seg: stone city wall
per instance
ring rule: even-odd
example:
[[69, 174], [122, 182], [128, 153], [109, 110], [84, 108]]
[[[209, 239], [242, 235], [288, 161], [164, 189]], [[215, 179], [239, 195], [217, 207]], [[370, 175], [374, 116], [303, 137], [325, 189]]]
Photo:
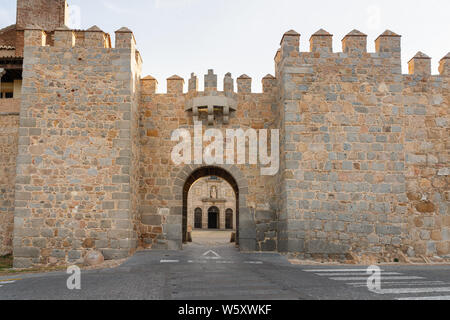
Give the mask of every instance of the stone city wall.
[[282, 134], [286, 142], [281, 147], [285, 163], [282, 188], [287, 192], [280, 209], [279, 250], [297, 253], [302, 257], [324, 257], [357, 260], [365, 255], [371, 255], [387, 261], [401, 260], [404, 256], [449, 254], [448, 221], [448, 165], [449, 161], [448, 128], [448, 59], [443, 59], [440, 75], [431, 75], [430, 59], [420, 53], [410, 61], [410, 75], [402, 75], [400, 37], [388, 30], [376, 40], [376, 53], [368, 53], [366, 49], [367, 36], [355, 30], [343, 39], [343, 53], [332, 53], [332, 34], [321, 30], [312, 36], [310, 52], [299, 52], [300, 35], [293, 30], [285, 34], [276, 57], [277, 77], [280, 81], [282, 120]]
[[14, 224], [14, 196], [18, 139], [19, 113], [20, 100], [16, 99], [0, 99], [0, 256], [12, 253], [12, 243]]
[[[183, 240], [183, 189], [190, 176], [206, 164], [175, 164], [171, 158], [172, 149], [179, 143], [170, 140], [174, 130], [185, 128], [194, 136], [194, 118], [203, 122], [203, 130], [219, 129], [225, 137], [227, 129], [280, 129], [280, 169], [274, 177], [261, 175], [261, 164], [215, 164], [232, 176], [238, 196], [239, 244], [242, 251], [281, 251], [305, 258], [363, 261], [402, 261], [423, 256], [444, 256], [450, 254], [449, 169], [449, 54], [440, 61], [439, 75], [431, 75], [430, 58], [419, 52], [409, 63], [409, 74], [402, 74], [400, 36], [388, 31], [377, 37], [375, 53], [367, 53], [367, 36], [354, 29], [343, 40], [343, 52], [333, 52], [331, 34], [321, 29], [310, 38], [310, 52], [299, 52], [300, 35], [292, 30], [285, 34], [275, 58], [275, 76], [263, 77], [263, 93], [252, 93], [252, 79], [244, 74], [238, 78], [236, 91], [231, 73], [224, 76], [224, 91], [217, 91], [217, 77], [211, 69], [205, 77], [205, 91], [198, 91], [198, 78], [192, 75], [185, 93], [183, 77], [173, 76], [167, 79], [167, 94], [156, 93], [157, 80], [151, 77], [140, 78], [142, 61], [130, 29], [117, 30], [114, 49], [108, 35], [95, 26], [85, 31], [60, 28], [48, 33], [35, 26], [25, 29], [22, 100], [0, 101], [0, 190], [0, 253], [14, 252], [14, 266], [19, 267], [80, 262], [89, 250], [100, 250], [107, 259], [119, 259], [131, 255], [138, 247], [156, 249], [181, 249]], [[198, 114], [187, 106], [200, 96], [209, 101], [234, 100], [236, 110], [205, 110]]]
[[140, 58], [136, 52], [133, 34], [126, 27], [116, 31], [116, 48], [109, 47], [109, 36], [95, 26], [85, 32], [83, 44], [77, 43], [76, 33], [62, 26], [54, 32], [52, 46], [43, 46], [46, 42], [46, 33], [37, 28], [25, 30], [22, 100], [20, 116], [19, 141], [17, 164], [14, 241], [14, 267], [25, 267], [40, 264], [63, 264], [81, 261], [86, 252], [93, 249], [101, 250], [106, 259], [123, 258], [134, 252], [137, 246], [138, 232], [137, 220], [136, 173], [135, 159], [138, 154], [136, 144], [137, 110], [139, 82]]

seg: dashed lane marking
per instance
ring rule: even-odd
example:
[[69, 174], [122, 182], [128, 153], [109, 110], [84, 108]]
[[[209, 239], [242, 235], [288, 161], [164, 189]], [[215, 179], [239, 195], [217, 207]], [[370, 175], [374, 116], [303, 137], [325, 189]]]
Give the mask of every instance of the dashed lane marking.
[[[341, 272], [362, 272], [366, 273], [367, 271], [367, 269], [312, 269], [310, 270], [303, 270], [303, 271], [316, 273], [321, 272], [329, 273], [334, 272], [334, 273]], [[381, 271], [383, 271], [382, 269]]]
[[[222, 260], [188, 260], [187, 263], [192, 264], [209, 264], [213, 263], [218, 264], [237, 264], [241, 263], [248, 264], [262, 265], [264, 263], [261, 261], [246, 261], [242, 262], [238, 261]], [[176, 263], [180, 263], [180, 261], [178, 260], [161, 260], [160, 262], [161, 264]]]

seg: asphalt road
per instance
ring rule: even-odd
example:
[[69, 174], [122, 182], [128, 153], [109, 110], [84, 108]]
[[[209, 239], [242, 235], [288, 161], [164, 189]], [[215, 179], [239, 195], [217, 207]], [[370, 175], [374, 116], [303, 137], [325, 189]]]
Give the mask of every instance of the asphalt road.
[[150, 251], [140, 252], [118, 268], [105, 270], [81, 271], [81, 290], [68, 290], [66, 283], [69, 275], [65, 273], [34, 274], [9, 277], [0, 277], [0, 300], [44, 300], [125, 299], [152, 300], [156, 299], [175, 300], [300, 300], [384, 300], [407, 299], [450, 299], [450, 266], [382, 266], [382, 292], [374, 293], [369, 291], [366, 285], [367, 281], [366, 267], [356, 266], [307, 266], [291, 265], [283, 256], [276, 254], [247, 254], [241, 253], [231, 245], [214, 243], [195, 243], [185, 247], [184, 251]]

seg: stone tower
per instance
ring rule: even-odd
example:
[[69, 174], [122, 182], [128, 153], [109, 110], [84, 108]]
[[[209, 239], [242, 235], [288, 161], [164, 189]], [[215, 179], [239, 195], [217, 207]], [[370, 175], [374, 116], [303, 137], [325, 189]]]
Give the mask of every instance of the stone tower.
[[17, 8], [16, 25], [17, 29], [22, 29], [29, 25], [37, 25], [48, 31], [52, 31], [61, 26], [66, 24], [68, 20], [68, 6], [66, 0], [17, 0]]

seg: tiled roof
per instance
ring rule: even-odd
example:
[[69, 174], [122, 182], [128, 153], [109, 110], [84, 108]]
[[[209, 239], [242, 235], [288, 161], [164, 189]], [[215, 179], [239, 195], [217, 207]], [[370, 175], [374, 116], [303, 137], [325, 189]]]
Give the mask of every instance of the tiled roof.
[[15, 24], [8, 26], [4, 28], [0, 29], [0, 33], [6, 32], [12, 30], [13, 30], [17, 27], [16, 26]]

